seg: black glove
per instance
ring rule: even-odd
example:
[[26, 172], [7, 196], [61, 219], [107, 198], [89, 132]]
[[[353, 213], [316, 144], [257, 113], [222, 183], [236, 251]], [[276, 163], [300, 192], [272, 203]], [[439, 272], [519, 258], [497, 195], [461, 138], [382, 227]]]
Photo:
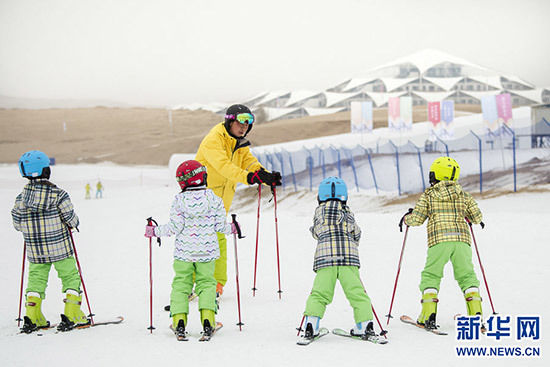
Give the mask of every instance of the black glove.
[[255, 184], [260, 184], [264, 183], [269, 186], [281, 186], [281, 176], [279, 172], [269, 172], [262, 168], [254, 172], [250, 172], [247, 177], [247, 181], [250, 185]]
[[485, 225], [483, 221], [481, 221], [480, 224], [481, 228], [484, 229]]
[[401, 217], [399, 224], [400, 232], [402, 232], [403, 222], [404, 224], [405, 217], [413, 212], [413, 208], [409, 208], [407, 212]]

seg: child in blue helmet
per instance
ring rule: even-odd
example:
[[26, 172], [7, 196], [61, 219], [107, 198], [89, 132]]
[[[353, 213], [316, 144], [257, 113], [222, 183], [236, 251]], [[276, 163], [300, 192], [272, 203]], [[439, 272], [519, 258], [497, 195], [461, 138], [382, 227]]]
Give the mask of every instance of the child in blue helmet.
[[347, 205], [348, 194], [345, 182], [337, 177], [329, 177], [320, 182], [318, 198], [319, 205], [315, 211], [314, 222], [310, 230], [312, 235], [318, 242], [315, 254], [313, 269], [316, 274], [312, 290], [306, 302], [305, 317], [305, 338], [313, 338], [319, 334], [320, 319], [324, 316], [326, 306], [332, 302], [336, 281], [339, 280], [344, 292], [352, 307], [354, 312], [355, 325], [349, 333], [377, 343], [378, 338], [373, 329], [373, 314], [370, 300], [363, 286], [359, 273], [360, 263], [358, 249], [361, 231], [354, 218], [353, 214]]
[[19, 167], [21, 175], [29, 180], [16, 199], [15, 204], [11, 212], [14, 226], [16, 230], [22, 232], [26, 247], [27, 258], [29, 262], [29, 272], [26, 293], [26, 312], [22, 332], [30, 333], [41, 328], [47, 328], [50, 324], [43, 315], [41, 309], [41, 303], [44, 298], [50, 269], [54, 266], [62, 283], [62, 291], [66, 293], [64, 314], [58, 328], [62, 331], [70, 330], [76, 326], [85, 325], [91, 323], [80, 308], [82, 297], [80, 291], [81, 282], [75, 259], [69, 231], [80, 224], [68, 194], [49, 181], [50, 174], [49, 159], [45, 153], [38, 151], [30, 151], [23, 154], [19, 161]]

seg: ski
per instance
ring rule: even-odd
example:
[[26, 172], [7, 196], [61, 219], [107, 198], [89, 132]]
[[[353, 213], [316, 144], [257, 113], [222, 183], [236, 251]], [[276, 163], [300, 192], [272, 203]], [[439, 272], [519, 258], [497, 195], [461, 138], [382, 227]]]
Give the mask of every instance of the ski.
[[87, 329], [93, 327], [105, 325], [109, 325], [120, 324], [124, 320], [124, 316], [118, 316], [110, 320], [95, 322], [92, 324], [79, 325], [71, 327], [72, 328], [64, 328], [63, 330], [59, 329], [63, 325], [63, 321], [58, 325], [58, 329], [56, 330], [56, 334], [62, 332], [64, 332], [79, 329]]
[[184, 333], [180, 333], [176, 330], [174, 330], [173, 325], [170, 325], [169, 327], [170, 329], [175, 335], [178, 341], [187, 341], [189, 340], [187, 336], [188, 334], [186, 330]]
[[386, 344], [389, 342], [385, 339], [383, 339], [376, 335], [365, 337], [366, 336], [353, 335], [346, 331], [342, 329], [338, 328], [332, 330], [332, 333], [339, 336], [347, 337], [353, 339], [367, 341], [376, 344]]
[[419, 324], [414, 320], [406, 315], [402, 315], [400, 318], [401, 321], [407, 324], [409, 324], [437, 335], [448, 335], [447, 333], [440, 330], [436, 328], [437, 329], [426, 329], [423, 324]]
[[313, 342], [328, 334], [329, 332], [330, 331], [326, 328], [320, 328], [319, 330], [319, 334], [311, 338], [307, 338], [303, 336], [299, 338], [299, 339], [297, 342], [298, 345], [308, 345]]
[[223, 324], [220, 322], [216, 322], [216, 327], [213, 329], [211, 334], [207, 335], [203, 333], [203, 335], [199, 338], [199, 342], [208, 341], [210, 341], [213, 336], [223, 327]]
[[28, 334], [35, 333], [40, 336], [40, 332], [42, 331], [46, 331], [50, 329], [56, 328], [58, 324], [56, 323], [51, 325], [49, 321], [48, 322], [48, 326], [42, 327], [36, 327], [27, 316], [24, 316], [24, 322], [23, 327], [19, 329], [21, 334]]

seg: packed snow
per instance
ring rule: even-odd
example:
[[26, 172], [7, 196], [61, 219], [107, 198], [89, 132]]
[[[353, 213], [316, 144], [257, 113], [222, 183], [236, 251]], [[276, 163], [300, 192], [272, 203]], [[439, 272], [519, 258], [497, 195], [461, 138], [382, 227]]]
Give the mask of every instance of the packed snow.
[[[80, 229], [74, 236], [89, 298], [96, 321], [123, 315], [125, 320], [120, 324], [56, 334], [54, 329], [29, 335], [18, 334], [17, 318], [23, 245], [22, 236], [12, 228], [10, 212], [15, 198], [27, 181], [20, 177], [16, 164], [0, 166], [0, 195], [3, 244], [0, 259], [0, 348], [3, 366], [58, 365], [96, 366], [201, 365], [242, 366], [259, 365], [266, 366], [447, 365], [508, 365], [519, 366], [548, 365], [546, 354], [550, 351], [548, 282], [550, 278], [548, 239], [550, 234], [548, 225], [550, 194], [549, 190], [511, 194], [478, 201], [486, 224], [484, 231], [476, 225], [475, 234], [496, 311], [502, 315], [537, 315], [541, 317], [540, 339], [536, 341], [518, 341], [513, 337], [499, 341], [486, 337], [476, 342], [457, 342], [453, 315], [465, 312], [465, 303], [448, 264], [441, 285], [438, 322], [449, 336], [437, 336], [401, 323], [397, 317], [406, 313], [415, 319], [420, 309], [418, 285], [426, 254], [426, 226], [409, 230], [389, 329], [387, 345], [378, 345], [329, 335], [306, 347], [296, 345], [296, 333], [314, 277], [312, 266], [315, 243], [308, 231], [316, 204], [315, 193], [278, 192], [278, 215], [282, 298], [278, 299], [277, 265], [273, 203], [262, 197], [256, 295], [252, 297], [256, 223], [256, 197], [253, 190], [242, 193], [230, 212], [237, 214], [246, 238], [238, 241], [239, 276], [243, 330], [238, 329], [233, 238], [228, 238], [228, 280], [217, 317], [225, 326], [209, 343], [199, 343], [200, 325], [196, 301], [192, 301], [189, 321], [190, 341], [179, 343], [169, 329], [170, 317], [162, 308], [168, 303], [173, 272], [172, 261], [173, 239], [164, 238], [161, 248], [153, 241], [154, 311], [154, 333], [149, 333], [149, 242], [143, 235], [147, 216], [152, 216], [160, 223], [167, 222], [171, 201], [178, 191], [168, 167], [125, 167], [106, 163], [94, 165], [57, 165], [52, 167], [52, 181], [69, 192], [81, 222]], [[378, 316], [385, 327], [403, 236], [396, 224], [411, 203], [384, 207], [377, 198], [350, 190], [349, 203], [363, 232], [360, 246], [361, 276]], [[540, 346], [541, 356], [528, 358], [492, 357], [456, 357], [455, 346]], [[338, 284], [334, 300], [327, 310], [321, 326], [349, 329], [353, 326], [352, 311]], [[43, 312], [51, 322], [57, 322], [63, 307], [60, 281], [52, 268]], [[86, 200], [84, 187], [88, 182], [94, 187], [99, 177], [105, 187], [103, 199]], [[475, 252], [474, 263], [480, 281], [485, 317], [491, 316], [491, 308]], [[247, 200], [241, 199], [246, 192], [252, 196]]]

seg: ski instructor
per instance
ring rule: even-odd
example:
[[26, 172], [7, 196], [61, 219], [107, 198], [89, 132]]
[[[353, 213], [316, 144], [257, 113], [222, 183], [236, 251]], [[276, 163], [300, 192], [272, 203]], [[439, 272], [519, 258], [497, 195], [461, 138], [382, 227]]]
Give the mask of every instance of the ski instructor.
[[[207, 167], [207, 187], [223, 200], [226, 213], [228, 213], [233, 199], [237, 183], [241, 183], [249, 185], [258, 184], [265, 184], [271, 187], [281, 185], [281, 176], [279, 172], [268, 172], [264, 168], [252, 154], [249, 148], [250, 142], [244, 138], [251, 131], [255, 118], [248, 107], [236, 103], [228, 108], [225, 115], [225, 121], [214, 126], [202, 141], [198, 149], [195, 159]], [[221, 295], [227, 279], [227, 243], [224, 233], [217, 233], [220, 251], [220, 258], [216, 260], [214, 276], [217, 282], [217, 294]]]

